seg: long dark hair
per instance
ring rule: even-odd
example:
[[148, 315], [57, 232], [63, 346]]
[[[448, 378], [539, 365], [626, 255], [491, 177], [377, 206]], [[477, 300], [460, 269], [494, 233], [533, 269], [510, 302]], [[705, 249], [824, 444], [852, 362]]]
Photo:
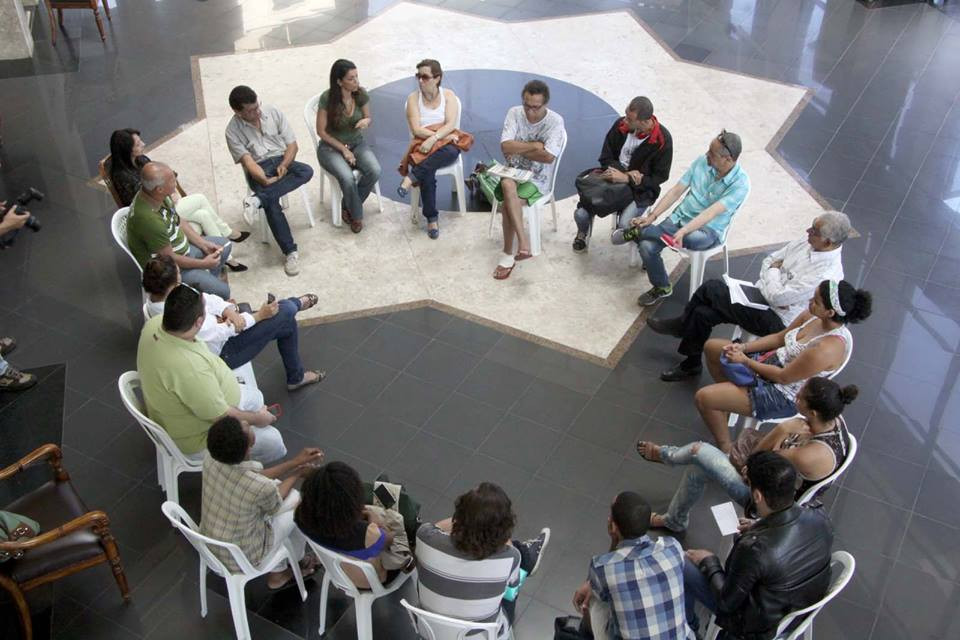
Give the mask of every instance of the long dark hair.
[[[327, 127], [328, 131], [337, 122], [341, 121], [345, 115], [341, 89], [338, 82], [344, 78], [349, 71], [356, 69], [356, 65], [351, 61], [344, 59], [338, 59], [333, 64], [330, 71], [329, 86], [327, 106]], [[358, 87], [358, 91], [352, 92], [355, 100], [362, 89]]]
[[[840, 306], [844, 311], [844, 315], [836, 313], [831, 320], [843, 324], [853, 324], [861, 322], [870, 316], [872, 311], [872, 296], [870, 292], [856, 288], [844, 279], [837, 284], [837, 289]], [[826, 309], [836, 311], [831, 300], [830, 291], [830, 280], [824, 280], [817, 287]]]
[[139, 172], [140, 167], [135, 165], [131, 157], [134, 146], [134, 135], [140, 135], [140, 131], [130, 128], [115, 130], [110, 137], [110, 173], [113, 175], [122, 171], [132, 171]]
[[502, 549], [511, 536], [516, 520], [510, 499], [501, 487], [493, 483], [483, 482], [476, 488], [456, 498], [451, 534], [451, 540], [456, 548], [475, 559], [483, 559]]
[[817, 413], [821, 420], [828, 421], [835, 419], [841, 414], [845, 406], [850, 404], [857, 398], [859, 390], [855, 385], [849, 385], [842, 387], [834, 381], [827, 378], [818, 376], [809, 379], [802, 388], [801, 393], [809, 408]]
[[295, 512], [295, 522], [308, 536], [336, 540], [347, 538], [354, 532], [357, 522], [361, 520], [364, 507], [364, 488], [358, 472], [344, 462], [334, 461], [326, 464], [316, 470], [305, 479], [301, 488], [302, 498]]

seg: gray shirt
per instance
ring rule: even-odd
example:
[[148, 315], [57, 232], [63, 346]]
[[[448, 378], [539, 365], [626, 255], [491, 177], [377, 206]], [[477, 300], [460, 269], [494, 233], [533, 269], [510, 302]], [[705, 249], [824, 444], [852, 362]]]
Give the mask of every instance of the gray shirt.
[[270, 105], [262, 105], [261, 129], [248, 123], [235, 114], [227, 125], [225, 133], [227, 145], [235, 163], [239, 163], [244, 155], [249, 154], [256, 163], [268, 158], [283, 155], [288, 145], [297, 141], [292, 128], [283, 113], [278, 109]]
[[[548, 109], [543, 119], [536, 123], [530, 123], [525, 114], [522, 106], [514, 106], [509, 109], [506, 115], [500, 141], [516, 141], [525, 142], [538, 141], [544, 144], [545, 150], [557, 158], [562, 150], [566, 135], [562, 116]], [[554, 165], [535, 161], [519, 155], [511, 155], [506, 158], [508, 166], [533, 171], [532, 181], [542, 194], [546, 194], [549, 189], [549, 181]]]

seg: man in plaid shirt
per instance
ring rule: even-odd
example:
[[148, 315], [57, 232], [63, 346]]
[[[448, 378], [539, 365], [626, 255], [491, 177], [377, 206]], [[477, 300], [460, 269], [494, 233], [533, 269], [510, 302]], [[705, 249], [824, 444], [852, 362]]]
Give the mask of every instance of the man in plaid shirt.
[[685, 620], [683, 578], [684, 554], [679, 542], [667, 536], [653, 540], [646, 535], [650, 520], [651, 507], [637, 493], [621, 492], [613, 502], [607, 528], [611, 539], [611, 551], [591, 559], [588, 579], [576, 592], [572, 603], [584, 615], [579, 632], [585, 637], [606, 637], [618, 639], [695, 640], [694, 633]]
[[[294, 486], [297, 480], [323, 461], [324, 452], [317, 448], [306, 448], [293, 458], [265, 470], [260, 462], [248, 459], [257, 434], [248, 424], [228, 415], [211, 425], [207, 438], [207, 453], [204, 459], [202, 475], [201, 533], [216, 540], [236, 544], [253, 565], [257, 565], [289, 538], [293, 538], [293, 546], [301, 556], [306, 542], [295, 525], [293, 515], [301, 496]], [[290, 582], [293, 573], [288, 569], [271, 572], [266, 579], [270, 589], [280, 588]], [[232, 572], [240, 570], [230, 552], [220, 546], [210, 549]], [[312, 559], [300, 562], [305, 576], [312, 572]]]

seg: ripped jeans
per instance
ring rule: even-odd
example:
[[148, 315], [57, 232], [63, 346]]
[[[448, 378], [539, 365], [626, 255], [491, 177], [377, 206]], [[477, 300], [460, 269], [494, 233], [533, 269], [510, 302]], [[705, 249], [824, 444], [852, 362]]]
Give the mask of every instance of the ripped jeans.
[[[745, 506], [750, 500], [750, 489], [736, 468], [731, 463], [728, 456], [712, 444], [701, 442], [695, 442], [680, 447], [665, 445], [660, 447], [660, 457], [664, 463], [671, 466], [688, 465], [680, 484], [671, 500], [665, 519], [668, 528], [675, 531], [683, 531], [688, 527], [690, 511], [703, 494], [708, 482], [712, 481], [721, 486], [734, 502]], [[693, 448], [699, 444], [699, 449], [695, 454]]]

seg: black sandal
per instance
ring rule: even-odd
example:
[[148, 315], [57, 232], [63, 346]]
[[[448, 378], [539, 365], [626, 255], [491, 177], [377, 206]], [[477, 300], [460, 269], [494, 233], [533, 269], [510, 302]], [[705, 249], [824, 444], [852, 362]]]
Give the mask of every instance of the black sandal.
[[248, 270], [247, 266], [241, 263], [237, 262], [232, 263], [228, 261], [225, 263], [228, 269], [232, 272], [243, 272]]
[[231, 242], [236, 243], [241, 243], [250, 237], [251, 233], [247, 231], [241, 231], [239, 237], [236, 239], [228, 238]]

